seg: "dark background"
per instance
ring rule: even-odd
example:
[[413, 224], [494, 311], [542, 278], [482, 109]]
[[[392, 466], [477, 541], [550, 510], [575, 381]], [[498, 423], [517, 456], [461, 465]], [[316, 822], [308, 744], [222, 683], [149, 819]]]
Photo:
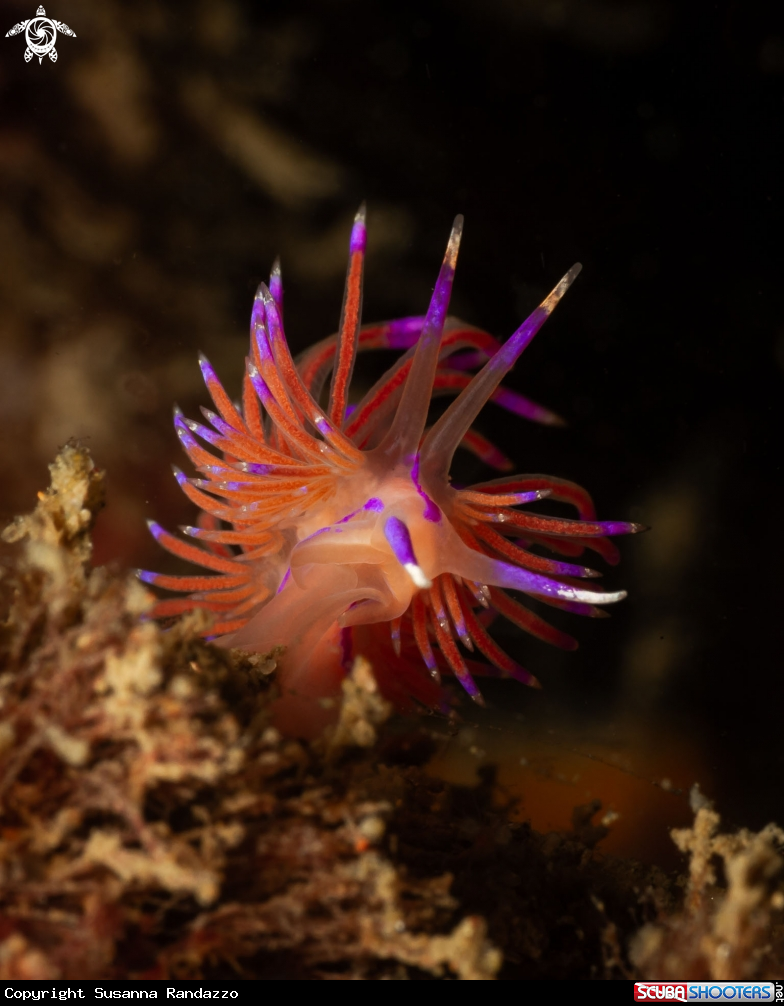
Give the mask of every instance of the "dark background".
[[[424, 312], [454, 213], [467, 215], [452, 311], [505, 338], [574, 261], [585, 265], [579, 280], [511, 377], [510, 383], [566, 418], [566, 429], [538, 428], [488, 407], [479, 426], [511, 454], [521, 470], [571, 477], [594, 493], [601, 517], [643, 521], [652, 532], [622, 544], [623, 562], [604, 582], [631, 591], [610, 621], [559, 620], [582, 640], [578, 653], [562, 655], [499, 627], [500, 637], [546, 685], [542, 694], [505, 682], [487, 691], [496, 708], [596, 735], [629, 751], [640, 736], [659, 758], [648, 772], [700, 780], [732, 821], [753, 826], [784, 817], [779, 723], [784, 695], [781, 652], [781, 480], [784, 319], [781, 180], [784, 151], [784, 27], [755, 3], [668, 3], [663, 0], [491, 0], [407, 5], [338, 0], [277, 5], [221, 0], [186, 3], [49, 0], [47, 14], [70, 25], [78, 37], [58, 36], [58, 61], [23, 62], [24, 36], [0, 40], [0, 517], [30, 508], [58, 444], [79, 435], [108, 472], [109, 500], [97, 533], [97, 560], [162, 569], [166, 561], [146, 538], [145, 516], [173, 526], [194, 517], [169, 473], [180, 454], [169, 421], [174, 399], [192, 416], [204, 401], [195, 354], [203, 348], [236, 394], [243, 365], [251, 295], [278, 251], [283, 258], [288, 336], [295, 352], [337, 328], [350, 220], [361, 199], [369, 203], [369, 251], [364, 310], [367, 320]], [[34, 14], [35, 0], [0, 4], [6, 29]], [[526, 729], [505, 724], [501, 738]]]

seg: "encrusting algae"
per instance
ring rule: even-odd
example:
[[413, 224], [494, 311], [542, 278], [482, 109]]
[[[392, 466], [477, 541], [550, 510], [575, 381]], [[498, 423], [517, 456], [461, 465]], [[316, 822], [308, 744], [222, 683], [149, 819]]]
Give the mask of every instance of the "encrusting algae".
[[[205, 616], [198, 612], [165, 634], [154, 622], [139, 620], [153, 600], [137, 580], [90, 568], [90, 527], [102, 500], [102, 478], [84, 449], [68, 446], [52, 466], [52, 485], [32, 515], [19, 519], [5, 531], [5, 541], [22, 541], [24, 550], [12, 574], [15, 596], [5, 631], [5, 668], [0, 683], [2, 697], [0, 791], [3, 801], [0, 973], [4, 978], [196, 977], [219, 968], [255, 978], [253, 967], [240, 962], [261, 952], [296, 953], [301, 966], [317, 970], [342, 962], [345, 977], [363, 977], [383, 961], [396, 961], [438, 974], [447, 969], [462, 979], [493, 979], [501, 957], [486, 941], [484, 921], [466, 918], [451, 931], [431, 935], [411, 923], [403, 898], [433, 905], [431, 911], [452, 912], [448, 878], [406, 881], [377, 850], [390, 804], [311, 777], [311, 753], [265, 725], [269, 669], [199, 642]], [[344, 743], [360, 731], [356, 707]]]
[[[673, 830], [672, 837], [678, 848], [690, 857], [684, 911], [678, 915], [644, 927], [631, 943], [631, 959], [644, 976], [676, 980], [752, 980], [763, 975], [770, 979], [781, 974], [782, 940], [781, 910], [784, 906], [782, 879], [784, 830], [771, 823], [756, 834], [745, 828], [730, 834], [718, 833], [721, 818], [695, 785], [690, 796], [695, 818], [693, 828]], [[725, 881], [719, 885], [716, 868], [721, 863]]]
[[[452, 786], [422, 771], [448, 727], [432, 717], [426, 727], [393, 720], [368, 662], [358, 661], [343, 686], [337, 718], [327, 735], [309, 743], [285, 739], [270, 723], [278, 657], [215, 648], [202, 639], [208, 615], [195, 611], [165, 631], [147, 617], [153, 599], [136, 579], [90, 565], [90, 530], [103, 498], [103, 478], [83, 448], [69, 444], [51, 466], [52, 482], [32, 514], [15, 520], [2, 535], [12, 545], [0, 585], [4, 607], [0, 655], [0, 973], [2, 979], [469, 979], [685, 977], [749, 978], [780, 971], [784, 948], [780, 926], [770, 923], [782, 901], [778, 830], [717, 836], [718, 816], [702, 807], [693, 830], [674, 836], [693, 864], [685, 908], [678, 909], [680, 887], [656, 869], [595, 855], [605, 829], [590, 823], [598, 804], [575, 809], [573, 831], [544, 836], [510, 820], [488, 767], [475, 788]], [[710, 862], [723, 856], [727, 891], [717, 883]]]

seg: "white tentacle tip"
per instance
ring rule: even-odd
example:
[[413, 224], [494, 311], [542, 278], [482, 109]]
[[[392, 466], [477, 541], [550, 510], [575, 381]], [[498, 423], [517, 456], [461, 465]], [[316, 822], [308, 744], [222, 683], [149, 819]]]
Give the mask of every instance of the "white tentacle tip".
[[550, 315], [583, 268], [581, 263], [576, 263], [563, 277], [542, 303], [541, 307]]
[[415, 585], [421, 589], [428, 589], [432, 586], [432, 582], [426, 575], [422, 569], [418, 564], [408, 562], [403, 564], [404, 568]]
[[445, 258], [445, 262], [454, 269], [456, 262], [464, 225], [464, 218], [462, 214], [458, 214], [454, 220], [452, 229], [448, 243]]

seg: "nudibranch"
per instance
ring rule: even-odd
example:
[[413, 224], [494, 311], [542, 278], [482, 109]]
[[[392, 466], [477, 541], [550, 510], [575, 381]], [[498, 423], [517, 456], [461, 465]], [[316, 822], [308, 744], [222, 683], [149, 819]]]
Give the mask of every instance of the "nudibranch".
[[[151, 533], [168, 552], [211, 571], [211, 575], [175, 576], [139, 571], [143, 581], [187, 597], [159, 601], [153, 613], [162, 618], [202, 607], [215, 614], [211, 634], [218, 645], [264, 654], [282, 645], [276, 720], [282, 730], [304, 736], [315, 734], [333, 714], [328, 710], [353, 657], [361, 652], [371, 659], [382, 691], [402, 708], [414, 700], [431, 707], [444, 703], [440, 675], [450, 672], [477, 703], [482, 701], [474, 676], [489, 673], [536, 685], [536, 679], [494, 643], [486, 627], [497, 613], [538, 638], [568, 649], [578, 644], [511, 595], [510, 590], [577, 614], [595, 616], [626, 593], [592, 590], [583, 581], [599, 574], [576, 561], [587, 546], [613, 564], [618, 555], [607, 537], [641, 530], [640, 524], [596, 520], [590, 495], [570, 481], [537, 475], [508, 475], [461, 490], [450, 485], [449, 470], [455, 450], [462, 445], [499, 470], [510, 471], [508, 459], [470, 427], [488, 399], [534, 421], [557, 423], [555, 415], [500, 384], [581, 270], [576, 264], [505, 343], [447, 315], [463, 221], [457, 216], [426, 315], [367, 326], [360, 325], [366, 227], [364, 206], [354, 218], [340, 330], [293, 360], [284, 334], [282, 281], [278, 262], [255, 296], [241, 403], [232, 402], [205, 356], [199, 363], [217, 412], [202, 409], [207, 425], [187, 419], [175, 408], [176, 434], [200, 478], [191, 478], [175, 468], [177, 483], [201, 512], [198, 526], [181, 529], [203, 547], [185, 542], [150, 521]], [[405, 351], [354, 407], [347, 396], [357, 351], [384, 348]], [[564, 519], [519, 509], [546, 496], [575, 506], [577, 518]], [[457, 394], [435, 424], [426, 426], [433, 395]]]

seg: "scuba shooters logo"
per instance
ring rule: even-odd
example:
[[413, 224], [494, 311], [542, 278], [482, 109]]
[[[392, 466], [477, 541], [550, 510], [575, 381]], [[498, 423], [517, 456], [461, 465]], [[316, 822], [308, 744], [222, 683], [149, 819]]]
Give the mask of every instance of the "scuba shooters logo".
[[6, 38], [24, 32], [27, 45], [24, 55], [25, 62], [30, 62], [34, 56], [38, 56], [40, 65], [44, 55], [48, 55], [51, 61], [56, 62], [58, 55], [55, 46], [56, 37], [58, 31], [65, 35], [76, 37], [75, 32], [62, 22], [46, 17], [44, 6], [38, 6], [35, 18], [15, 24], [6, 34]]
[[772, 1002], [782, 999], [778, 986], [782, 984], [764, 981], [758, 982], [653, 982], [634, 982], [634, 1002]]

